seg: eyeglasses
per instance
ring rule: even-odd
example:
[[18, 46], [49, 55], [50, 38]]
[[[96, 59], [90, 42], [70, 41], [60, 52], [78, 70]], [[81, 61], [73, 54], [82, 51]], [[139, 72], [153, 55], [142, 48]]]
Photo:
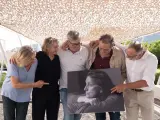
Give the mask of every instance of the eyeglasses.
[[70, 44], [76, 46], [78, 46], [82, 43], [78, 42], [80, 43], [72, 43], [69, 41]]

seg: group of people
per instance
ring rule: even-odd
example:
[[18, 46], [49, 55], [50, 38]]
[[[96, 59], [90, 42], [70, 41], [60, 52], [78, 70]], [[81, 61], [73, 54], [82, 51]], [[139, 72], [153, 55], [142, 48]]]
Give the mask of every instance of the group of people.
[[[81, 120], [81, 114], [69, 114], [67, 107], [67, 73], [71, 71], [79, 71], [88, 69], [99, 69], [116, 68], [120, 68], [121, 74], [123, 78], [120, 85], [114, 86], [111, 89], [111, 93], [116, 93], [114, 92], [122, 93], [123, 91], [125, 104], [127, 120], [138, 120], [138, 113], [141, 109], [142, 120], [153, 120], [154, 102], [154, 95], [153, 91], [154, 85], [155, 74], [157, 67], [158, 61], [156, 57], [151, 53], [147, 50], [142, 47], [141, 43], [137, 42], [133, 42], [126, 48], [114, 42], [114, 38], [108, 34], [102, 35], [99, 39], [95, 41], [91, 41], [89, 45], [82, 45], [80, 37], [78, 31], [69, 31], [67, 35], [67, 41], [64, 42], [60, 48], [57, 39], [50, 37], [45, 39], [42, 46], [42, 51], [35, 53], [31, 47], [25, 46], [22, 47], [12, 56], [8, 65], [8, 69], [6, 78], [3, 84], [1, 93], [3, 101], [4, 120], [25, 120], [27, 114], [31, 91], [32, 93], [32, 120], [44, 120], [46, 112], [46, 116], [47, 120], [57, 120], [60, 102], [60, 98], [63, 106], [64, 116], [63, 120]], [[117, 112], [109, 112], [110, 120], [120, 120], [120, 112], [116, 111]], [[95, 113], [96, 120], [106, 120], [106, 112], [102, 113]], [[87, 85], [92, 87], [92, 83], [88, 82]], [[89, 91], [86, 87], [84, 91]]]

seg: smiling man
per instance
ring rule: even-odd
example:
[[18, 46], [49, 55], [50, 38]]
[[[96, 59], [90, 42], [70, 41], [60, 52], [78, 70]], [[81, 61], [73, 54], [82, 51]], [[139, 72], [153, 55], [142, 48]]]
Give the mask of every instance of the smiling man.
[[59, 49], [58, 54], [60, 59], [61, 67], [62, 75], [61, 73], [60, 84], [60, 96], [63, 106], [64, 116], [63, 120], [80, 120], [81, 116], [80, 114], [69, 114], [68, 110], [67, 109], [67, 90], [68, 92], [67, 85], [67, 73], [71, 71], [79, 71], [87, 69], [86, 64], [88, 60], [88, 49], [86, 47], [82, 46], [81, 45], [81, 40], [77, 31], [69, 31], [67, 35], [67, 50]]

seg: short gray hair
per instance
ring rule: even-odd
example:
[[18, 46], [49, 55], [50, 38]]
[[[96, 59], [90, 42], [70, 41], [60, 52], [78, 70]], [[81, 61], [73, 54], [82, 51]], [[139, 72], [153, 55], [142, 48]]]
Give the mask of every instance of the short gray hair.
[[76, 40], [80, 39], [79, 36], [79, 32], [75, 31], [69, 31], [67, 35], [68, 40]]

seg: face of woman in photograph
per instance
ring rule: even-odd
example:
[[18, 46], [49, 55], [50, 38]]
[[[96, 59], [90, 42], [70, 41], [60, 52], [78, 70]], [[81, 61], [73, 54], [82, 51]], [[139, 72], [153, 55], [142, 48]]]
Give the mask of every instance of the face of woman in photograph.
[[88, 77], [87, 77], [86, 81], [86, 85], [84, 89], [86, 93], [86, 97], [89, 98], [95, 98], [99, 96], [102, 92], [102, 90], [100, 86], [98, 85], [97, 84], [92, 78]]

